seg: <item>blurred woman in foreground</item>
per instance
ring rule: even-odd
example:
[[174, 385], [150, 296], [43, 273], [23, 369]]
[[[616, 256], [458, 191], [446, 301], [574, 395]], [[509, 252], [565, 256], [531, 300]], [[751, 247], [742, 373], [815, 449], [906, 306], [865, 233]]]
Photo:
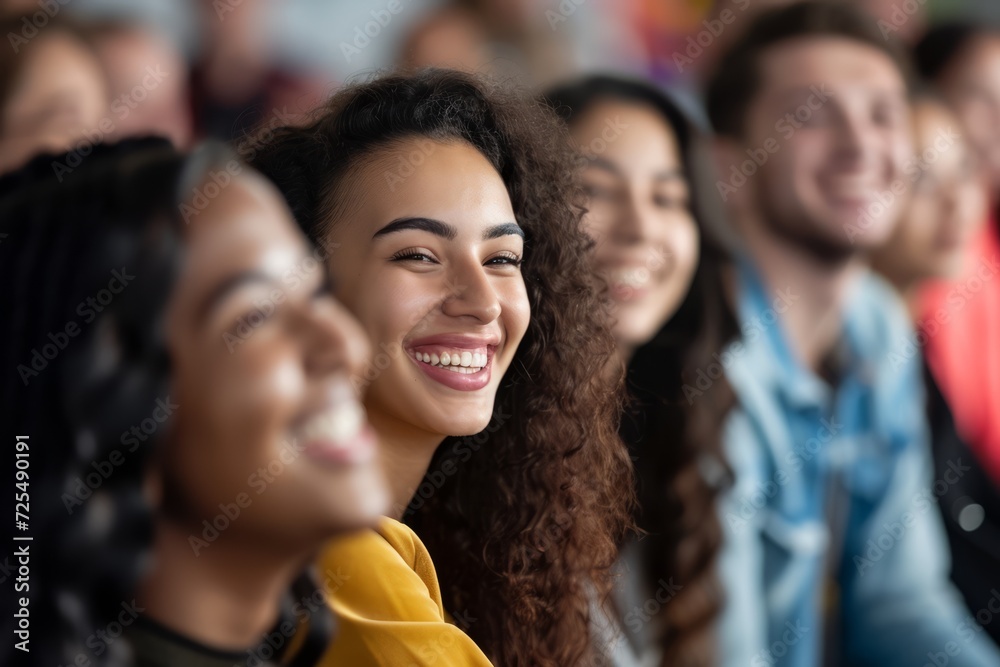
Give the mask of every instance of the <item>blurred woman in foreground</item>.
[[169, 665], [313, 664], [326, 648], [334, 627], [324, 599], [305, 567], [326, 540], [371, 524], [387, 507], [387, 493], [377, 459], [376, 442], [349, 380], [371, 355], [368, 343], [354, 319], [333, 299], [325, 276], [274, 188], [219, 148], [207, 147], [187, 158], [159, 139], [98, 146], [67, 176], [57, 177], [50, 166], [67, 156], [41, 156], [0, 181], [0, 275], [11, 288], [0, 294], [0, 348], [9, 373], [1, 386], [4, 440], [23, 448], [30, 463], [22, 481], [31, 497], [31, 664]]

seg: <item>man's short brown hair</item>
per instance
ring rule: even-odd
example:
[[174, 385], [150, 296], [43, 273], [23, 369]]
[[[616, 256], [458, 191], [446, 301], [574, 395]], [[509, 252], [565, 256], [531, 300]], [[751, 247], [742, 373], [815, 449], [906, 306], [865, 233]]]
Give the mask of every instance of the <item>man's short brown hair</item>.
[[886, 38], [879, 29], [875, 20], [852, 7], [835, 2], [810, 0], [761, 13], [722, 57], [707, 83], [706, 102], [708, 116], [716, 133], [736, 138], [742, 134], [747, 109], [759, 91], [762, 81], [760, 62], [762, 54], [773, 46], [791, 40], [806, 37], [842, 37], [870, 46], [888, 55], [897, 65], [911, 92], [915, 86], [912, 66], [906, 53], [891, 39]]

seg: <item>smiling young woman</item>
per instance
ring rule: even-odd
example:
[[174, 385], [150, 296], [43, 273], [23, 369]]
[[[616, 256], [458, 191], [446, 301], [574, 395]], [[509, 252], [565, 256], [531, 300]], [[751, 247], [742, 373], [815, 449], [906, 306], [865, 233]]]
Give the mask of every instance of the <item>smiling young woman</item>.
[[[305, 567], [328, 539], [372, 525], [388, 505], [388, 490], [378, 463], [376, 441], [349, 380], [370, 357], [370, 345], [355, 320], [333, 298], [322, 269], [287, 280], [310, 256], [308, 246], [273, 186], [244, 168], [187, 226], [179, 209], [204, 187], [208, 174], [238, 163], [218, 146], [184, 157], [160, 139], [97, 146], [66, 179], [52, 172], [53, 155], [42, 156], [0, 180], [0, 277], [21, 287], [0, 294], [0, 349], [9, 375], [1, 385], [3, 439], [30, 436], [31, 551], [30, 616], [34, 631], [28, 665], [231, 665], [253, 659], [259, 664], [285, 664], [313, 664], [331, 638], [332, 619]], [[248, 318], [257, 324], [234, 350], [226, 340]], [[0, 651], [2, 664], [15, 664], [7, 641]], [[32, 350], [44, 348], [48, 364], [34, 364]], [[12, 370], [26, 362], [34, 371], [19, 379]], [[251, 480], [270, 471], [264, 493]], [[12, 637], [11, 616], [4, 614], [4, 631]], [[50, 340], [61, 340], [59, 351], [48, 351]], [[122, 276], [114, 294], [110, 276]]]
[[[307, 234], [328, 253], [338, 295], [363, 324], [382, 354], [358, 380], [370, 386], [365, 403], [382, 443], [397, 517], [403, 517], [425, 542], [440, 575], [444, 606], [495, 663], [504, 665], [579, 665], [593, 662], [588, 631], [590, 602], [608, 589], [608, 572], [626, 528], [633, 496], [630, 461], [616, 433], [619, 405], [617, 385], [609, 388], [601, 373], [613, 355], [613, 341], [590, 269], [590, 241], [582, 230], [574, 163], [558, 119], [541, 105], [466, 74], [430, 69], [413, 75], [386, 76], [342, 89], [307, 126], [281, 128], [257, 147], [254, 165], [278, 184]], [[415, 637], [406, 654], [417, 664], [456, 664], [441, 643]], [[352, 595], [350, 582], [334, 595], [335, 606]], [[371, 623], [354, 629], [371, 648]], [[375, 664], [393, 664], [375, 645]], [[388, 611], [404, 623], [410, 610], [397, 608]]]

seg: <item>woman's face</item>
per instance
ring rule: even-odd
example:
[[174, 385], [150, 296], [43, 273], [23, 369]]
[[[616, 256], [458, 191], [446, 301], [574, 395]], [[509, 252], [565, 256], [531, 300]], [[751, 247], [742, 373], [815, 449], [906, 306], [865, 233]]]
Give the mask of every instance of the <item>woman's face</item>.
[[40, 42], [28, 46], [22, 56], [27, 60], [3, 109], [0, 119], [0, 173], [24, 164], [33, 154], [44, 151], [60, 152], [69, 150], [86, 137], [86, 132], [92, 132], [98, 140], [102, 120], [110, 121], [106, 85], [97, 58], [74, 38], [61, 31], [37, 37]]
[[570, 135], [588, 160], [583, 176], [588, 198], [588, 211], [584, 219], [585, 230], [596, 240], [595, 256], [598, 269], [608, 280], [616, 318], [614, 334], [623, 348], [634, 348], [648, 342], [674, 313], [688, 291], [698, 260], [699, 231], [689, 208], [689, 190], [675, 134], [660, 114], [650, 106], [609, 100], [595, 104], [573, 122]]
[[422, 432], [442, 436], [476, 434], [489, 424], [497, 389], [529, 324], [530, 307], [519, 265], [524, 252], [524, 241], [502, 179], [489, 162], [471, 145], [458, 141], [445, 143], [413, 138], [382, 149], [346, 179], [339, 189], [345, 193], [327, 239], [337, 296], [360, 320], [377, 350], [373, 363], [366, 365], [357, 380], [368, 388], [366, 403], [372, 422], [380, 433]]
[[994, 199], [1000, 194], [1000, 37], [991, 34], [975, 37], [938, 77], [938, 82], [950, 106], [955, 110], [968, 138], [968, 144], [977, 154], [981, 167], [987, 175]]
[[376, 452], [376, 439], [350, 381], [370, 358], [370, 347], [362, 330], [326, 288], [325, 267], [312, 256], [276, 191], [256, 174], [236, 177], [186, 228], [187, 253], [168, 313], [168, 341], [173, 367], [171, 431], [163, 465], [164, 512], [202, 536], [203, 522], [228, 513], [227, 531], [259, 545], [262, 539], [289, 547], [310, 546], [334, 533], [371, 524], [387, 507], [388, 497]]
[[894, 230], [893, 236], [876, 255], [877, 264], [893, 281], [905, 283], [933, 278], [953, 277], [960, 271], [967, 243], [987, 217], [987, 198], [985, 182], [958, 119], [940, 103], [922, 101], [914, 110], [917, 154], [907, 171], [915, 181], [909, 208]]

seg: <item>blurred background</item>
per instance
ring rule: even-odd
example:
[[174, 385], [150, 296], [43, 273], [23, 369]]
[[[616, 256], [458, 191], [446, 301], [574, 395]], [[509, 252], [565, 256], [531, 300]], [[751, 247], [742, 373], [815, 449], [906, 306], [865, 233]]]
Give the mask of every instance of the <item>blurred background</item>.
[[[735, 30], [713, 34], [713, 19], [728, 7], [739, 23], [775, 0], [0, 0], [0, 10], [21, 20], [5, 24], [13, 52], [32, 47], [33, 30], [43, 34], [50, 20], [82, 21], [102, 65], [113, 106], [97, 116], [85, 118], [80, 127], [109, 118], [116, 136], [152, 131], [167, 135], [183, 147], [202, 137], [235, 139], [252, 127], [280, 115], [282, 123], [309, 110], [345, 81], [398, 65], [447, 65], [475, 71], [493, 71], [530, 85], [543, 86], [570, 75], [599, 69], [639, 75], [682, 90], [712, 63], [712, 54]], [[896, 36], [911, 42], [932, 22], [967, 16], [1000, 19], [1000, 4], [993, 0], [852, 0], [864, 6]], [[8, 49], [0, 66], [0, 94], [6, 98], [27, 59], [14, 58]], [[12, 135], [23, 134], [8, 120], [0, 169], [12, 167], [23, 159], [9, 147]], [[53, 72], [66, 70], [55, 55], [46, 58], [48, 72], [35, 65], [39, 81], [57, 79]], [[80, 63], [88, 55], [64, 49], [62, 57]], [[86, 73], [74, 75], [78, 87]]]

